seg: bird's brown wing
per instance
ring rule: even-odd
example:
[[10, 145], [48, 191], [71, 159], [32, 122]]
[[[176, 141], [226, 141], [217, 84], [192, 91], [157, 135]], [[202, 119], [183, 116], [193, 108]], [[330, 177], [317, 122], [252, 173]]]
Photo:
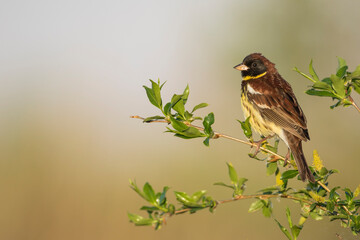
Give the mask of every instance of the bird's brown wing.
[[253, 81], [248, 83], [250, 87], [255, 91], [248, 91], [248, 97], [264, 118], [274, 123], [290, 133], [305, 141], [310, 138], [309, 137], [306, 124], [306, 119], [295, 97], [289, 84], [285, 81], [286, 86], [279, 87], [270, 86], [262, 81], [262, 84], [257, 84], [257, 81]]

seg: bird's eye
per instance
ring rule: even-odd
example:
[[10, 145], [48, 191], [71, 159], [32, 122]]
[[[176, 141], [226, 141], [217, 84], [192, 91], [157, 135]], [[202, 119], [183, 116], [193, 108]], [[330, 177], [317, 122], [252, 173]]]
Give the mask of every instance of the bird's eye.
[[255, 62], [253, 62], [252, 65], [252, 67], [255, 67], [253, 68], [257, 67], [257, 63]]

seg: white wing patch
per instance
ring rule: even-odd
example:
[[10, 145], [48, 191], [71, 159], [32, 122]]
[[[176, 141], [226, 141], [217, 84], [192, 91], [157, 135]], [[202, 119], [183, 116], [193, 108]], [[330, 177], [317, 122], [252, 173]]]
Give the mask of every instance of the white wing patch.
[[249, 93], [254, 94], [263, 94], [257, 91], [253, 88], [252, 88], [250, 84], [247, 84], [247, 91], [248, 89]]
[[270, 107], [268, 105], [264, 104], [256, 104], [257, 107], [264, 109], [270, 109]]

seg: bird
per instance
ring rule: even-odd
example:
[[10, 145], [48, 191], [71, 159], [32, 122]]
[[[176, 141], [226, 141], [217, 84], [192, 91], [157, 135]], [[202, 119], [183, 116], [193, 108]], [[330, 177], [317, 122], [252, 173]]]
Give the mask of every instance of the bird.
[[316, 182], [314, 176], [308, 166], [302, 147], [302, 141], [310, 140], [307, 125], [307, 121], [303, 111], [298, 102], [289, 83], [279, 74], [274, 64], [260, 53], [252, 53], [244, 58], [242, 63], [235, 66], [235, 69], [241, 71], [242, 77], [241, 90], [241, 104], [245, 118], [250, 117], [250, 125], [264, 138], [259, 141], [253, 143], [257, 145], [256, 153], [258, 152], [262, 143], [273, 136], [277, 136], [284, 141], [288, 148], [288, 152], [285, 158], [284, 165], [286, 165], [290, 157], [290, 150], [294, 157], [301, 180], [304, 181], [307, 179], [312, 183]]

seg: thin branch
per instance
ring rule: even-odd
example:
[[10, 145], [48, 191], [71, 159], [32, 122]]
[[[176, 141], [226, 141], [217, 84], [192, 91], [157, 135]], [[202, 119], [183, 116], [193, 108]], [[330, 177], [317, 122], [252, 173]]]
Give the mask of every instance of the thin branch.
[[[254, 147], [256, 147], [258, 146], [254, 143], [253, 143], [240, 139], [224, 134], [217, 132], [214, 131], [214, 139], [221, 137], [224, 138], [238, 142]], [[260, 147], [261, 150], [273, 155], [277, 157], [279, 159], [284, 160], [286, 159], [282, 156], [263, 147]], [[164, 120], [152, 120], [148, 123], [165, 123], [170, 124], [170, 121]], [[191, 127], [193, 127], [199, 130], [204, 131], [204, 128], [202, 127], [197, 126], [190, 123], [184, 122], [187, 125]], [[145, 118], [138, 116], [130, 116], [130, 118], [132, 118], [144, 120]]]
[[313, 202], [300, 198], [295, 197], [290, 195], [284, 194], [257, 194], [253, 195], [240, 195], [236, 196], [232, 199], [217, 201], [218, 204], [220, 204], [238, 200], [256, 198], [262, 199], [277, 198], [284, 198], [293, 200], [301, 202], [306, 202], [304, 203], [312, 204]]
[[352, 97], [350, 95], [348, 96], [350, 103], [351, 101], [351, 103], [356, 109], [360, 114], [360, 109], [354, 101]]
[[[306, 203], [312, 205], [314, 202], [300, 198], [285, 194], [256, 194], [254, 195], [239, 195], [234, 197], [234, 198], [223, 200], [216, 201], [216, 207], [221, 204], [228, 203], [240, 200], [257, 198], [260, 199], [280, 198], [283, 198]], [[193, 210], [190, 208], [186, 208], [184, 209], [178, 210], [174, 213], [175, 215], [184, 213]], [[327, 209], [323, 207], [319, 206], [318, 207], [326, 211]]]
[[328, 192], [330, 192], [330, 190], [326, 185], [319, 181], [316, 182]]

